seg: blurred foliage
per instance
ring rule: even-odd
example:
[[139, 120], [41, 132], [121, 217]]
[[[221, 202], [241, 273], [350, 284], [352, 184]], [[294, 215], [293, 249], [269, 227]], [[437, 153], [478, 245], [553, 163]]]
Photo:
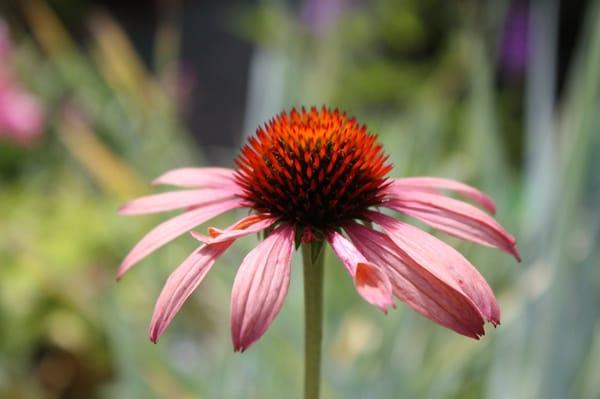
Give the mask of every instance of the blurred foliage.
[[[263, 121], [281, 109], [298, 105], [327, 104], [349, 110], [380, 136], [398, 175], [437, 175], [457, 178], [481, 187], [497, 199], [500, 221], [517, 236], [525, 262], [515, 267], [508, 256], [450, 239], [484, 274], [496, 292], [503, 311], [502, 327], [490, 330], [481, 341], [472, 341], [439, 327], [401, 306], [386, 317], [359, 300], [344, 272], [328, 253], [323, 398], [534, 398], [600, 398], [600, 268], [600, 183], [598, 179], [600, 142], [600, 6], [592, 1], [565, 92], [550, 117], [551, 131], [543, 138], [553, 144], [550, 159], [544, 159], [528, 138], [531, 133], [521, 123], [526, 114], [522, 81], [512, 85], [498, 85], [497, 42], [507, 2], [387, 0], [339, 3], [339, 10], [321, 30], [301, 15], [309, 0], [293, 4], [266, 1], [258, 6], [232, 8], [229, 29], [257, 43], [255, 61], [265, 73], [250, 75], [249, 98], [269, 98], [262, 108], [248, 103], [249, 120]], [[25, 84], [45, 102], [50, 118], [44, 140], [28, 150], [0, 142], [0, 398], [192, 398], [280, 398], [301, 391], [302, 334], [301, 274], [296, 261], [290, 292], [283, 311], [262, 341], [241, 356], [231, 352], [228, 327], [229, 292], [237, 265], [257, 240], [247, 237], [231, 249], [186, 305], [157, 347], [146, 340], [146, 327], [162, 282], [193, 246], [191, 239], [181, 239], [159, 251], [117, 285], [112, 277], [123, 255], [159, 217], [128, 219], [115, 215], [119, 202], [149, 190], [145, 182], [168, 168], [203, 163], [180, 121], [174, 93], [176, 78], [166, 66], [179, 60], [170, 43], [178, 37], [177, 27], [165, 22], [158, 30], [156, 64], [151, 69], [140, 60], [123, 31], [109, 15], [97, 11], [87, 16], [85, 37], [73, 38], [54, 11], [42, 0], [18, 2], [24, 23], [13, 23], [17, 49], [14, 64]], [[540, 169], [549, 179], [533, 181], [527, 169]], [[227, 225], [232, 219], [220, 216], [213, 224]]]

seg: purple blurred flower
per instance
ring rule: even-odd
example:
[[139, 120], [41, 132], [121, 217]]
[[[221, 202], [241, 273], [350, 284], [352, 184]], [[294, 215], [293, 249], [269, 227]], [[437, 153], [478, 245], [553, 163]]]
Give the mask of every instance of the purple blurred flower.
[[509, 75], [518, 76], [522, 75], [525, 71], [527, 66], [529, 55], [529, 19], [530, 13], [528, 1], [522, 0], [514, 0], [511, 3], [505, 19], [504, 27], [502, 33], [499, 49], [499, 62], [503, 71]]
[[22, 88], [10, 68], [10, 61], [12, 47], [9, 35], [9, 30], [7, 24], [2, 20], [0, 20], [0, 140], [8, 139], [20, 145], [26, 146], [32, 144], [36, 139], [42, 135], [45, 117], [43, 108], [39, 100]]
[[344, 0], [305, 0], [301, 18], [303, 22], [309, 26], [313, 32], [318, 34], [323, 32], [327, 27], [332, 25], [340, 16], [344, 8]]
[[192, 65], [184, 61], [173, 64], [175, 76], [175, 86], [173, 89], [173, 93], [178, 110], [184, 117], [188, 117], [192, 107], [192, 100], [193, 92], [197, 85], [198, 81], [198, 76]]

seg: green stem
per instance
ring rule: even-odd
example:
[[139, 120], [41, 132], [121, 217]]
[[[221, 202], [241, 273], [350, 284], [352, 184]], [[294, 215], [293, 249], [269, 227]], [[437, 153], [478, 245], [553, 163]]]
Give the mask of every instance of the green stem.
[[304, 381], [304, 399], [318, 399], [319, 395], [321, 366], [321, 358], [323, 291], [323, 268], [324, 260], [323, 241], [314, 241], [309, 244], [302, 244], [304, 284], [305, 320], [305, 358]]

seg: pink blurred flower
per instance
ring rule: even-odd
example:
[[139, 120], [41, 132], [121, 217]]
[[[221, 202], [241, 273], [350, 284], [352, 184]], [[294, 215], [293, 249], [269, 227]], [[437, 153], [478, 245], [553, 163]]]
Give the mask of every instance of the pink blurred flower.
[[5, 138], [9, 139], [21, 145], [29, 145], [42, 135], [45, 117], [42, 105], [35, 97], [27, 92], [21, 87], [16, 78], [10, 69], [11, 44], [9, 34], [8, 26], [4, 21], [0, 20], [0, 139]]
[[[466, 258], [451, 247], [428, 233], [373, 209], [382, 207], [397, 211], [457, 237], [504, 251], [519, 259], [515, 241], [490, 215], [496, 211], [493, 200], [474, 188], [456, 181], [432, 177], [388, 178], [391, 166], [376, 139], [353, 118], [325, 108], [319, 111], [314, 108], [309, 111], [282, 113], [257, 131], [236, 159], [237, 170], [221, 168], [187, 168], [171, 170], [153, 182], [188, 188], [139, 198], [124, 205], [119, 212], [126, 215], [145, 214], [185, 208], [184, 213], [162, 223], [146, 235], [129, 253], [119, 268], [118, 279], [133, 266], [161, 246], [220, 214], [239, 208], [248, 208], [252, 213], [225, 229], [209, 228], [207, 236], [193, 231], [192, 236], [203, 243], [169, 277], [156, 304], [149, 331], [150, 339], [156, 343], [175, 315], [221, 255], [240, 237], [268, 229], [269, 233], [243, 260], [234, 282], [231, 300], [231, 330], [234, 350], [243, 351], [261, 337], [282, 307], [289, 285], [291, 261], [295, 241], [326, 240], [342, 263], [362, 298], [385, 312], [394, 305], [394, 296], [424, 316], [459, 333], [476, 339], [483, 335], [486, 320], [497, 326], [500, 321], [500, 312], [493, 293], [486, 281]], [[472, 201], [483, 209], [445, 195], [442, 190], [452, 191]]]
[[11, 138], [18, 143], [26, 145], [31, 143], [43, 133], [44, 117], [44, 113], [40, 102], [34, 97], [16, 87], [0, 88], [0, 137], [5, 136]]

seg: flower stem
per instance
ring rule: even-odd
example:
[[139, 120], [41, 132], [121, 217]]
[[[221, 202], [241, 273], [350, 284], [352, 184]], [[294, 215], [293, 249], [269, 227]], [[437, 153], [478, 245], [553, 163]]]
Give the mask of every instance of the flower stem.
[[308, 244], [302, 244], [304, 284], [305, 320], [305, 358], [304, 381], [304, 399], [319, 399], [321, 365], [322, 317], [323, 301], [323, 263], [324, 265], [323, 245], [323, 241], [314, 241]]

